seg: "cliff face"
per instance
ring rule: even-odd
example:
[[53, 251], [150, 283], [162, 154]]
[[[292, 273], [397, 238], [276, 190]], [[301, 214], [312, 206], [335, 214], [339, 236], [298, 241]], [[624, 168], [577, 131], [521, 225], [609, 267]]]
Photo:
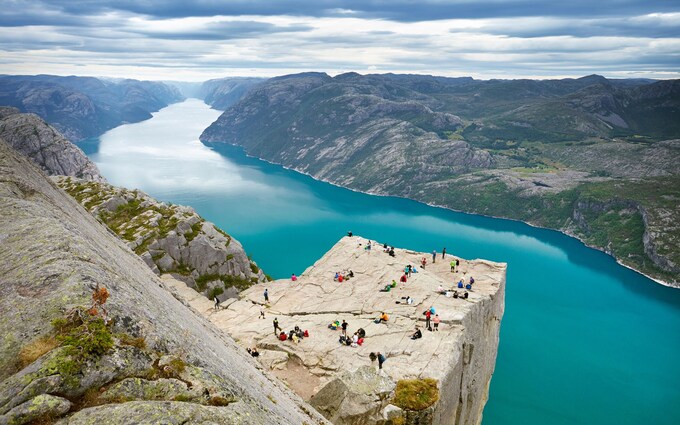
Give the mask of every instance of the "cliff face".
[[261, 78], [234, 77], [236, 78], [226, 78], [209, 80], [203, 83], [197, 93], [197, 97], [201, 98], [208, 104], [214, 108], [220, 110], [226, 109], [236, 103], [254, 87], [266, 80]]
[[[504, 311], [505, 265], [481, 260], [466, 260], [450, 255], [431, 264], [431, 255], [400, 249], [391, 257], [375, 244], [370, 252], [365, 249], [366, 239], [345, 237], [295, 281], [282, 280], [256, 285], [242, 293], [242, 298], [225, 303], [222, 310], [214, 311], [210, 302], [179, 283], [172, 285], [179, 296], [210, 319], [215, 325], [228, 331], [245, 347], [257, 346], [261, 354], [257, 359], [336, 425], [356, 425], [401, 423], [414, 424], [480, 424], [497, 355], [500, 323]], [[427, 378], [435, 380], [438, 396], [432, 397], [430, 405], [416, 409], [399, 401], [399, 383], [409, 380], [421, 381]], [[327, 328], [335, 321], [347, 320], [349, 336], [361, 327], [367, 335], [361, 347], [347, 347], [338, 342], [341, 331]], [[467, 299], [448, 297], [437, 292], [439, 285], [447, 289], [460, 279], [468, 280], [471, 275], [476, 281]], [[298, 343], [277, 340], [271, 323], [275, 317], [285, 333], [298, 326], [311, 335]], [[418, 265], [418, 272], [388, 292], [379, 291], [393, 279], [398, 281], [407, 264]], [[423, 311], [434, 306], [441, 321], [438, 331], [426, 331]], [[388, 358], [380, 372], [369, 356], [371, 352], [381, 352]], [[341, 283], [333, 280], [334, 272], [353, 270], [354, 277]], [[388, 323], [376, 324], [373, 320], [383, 311], [389, 314]], [[418, 324], [422, 328], [423, 338], [414, 340], [410, 338]], [[455, 272], [451, 272], [450, 262], [457, 259], [460, 263]], [[423, 270], [419, 265], [423, 256], [429, 262]], [[269, 302], [264, 303], [263, 292], [268, 289]], [[405, 302], [407, 295], [414, 299], [413, 305]], [[262, 310], [267, 320], [257, 319]]]
[[[223, 423], [324, 423], [322, 419], [286, 388], [263, 375], [248, 355], [227, 336], [172, 297], [158, 277], [117, 238], [35, 167], [4, 143], [0, 142], [0, 291], [0, 335], [0, 423], [16, 423], [63, 418], [62, 423], [136, 423], [147, 421], [160, 423], [209, 421]], [[106, 321], [96, 311], [87, 313], [78, 308], [92, 303], [92, 293], [98, 286], [108, 288]], [[80, 332], [89, 323], [94, 334]]]
[[60, 175], [71, 176], [96, 181], [104, 181], [95, 164], [87, 158], [79, 148], [67, 140], [54, 128], [46, 123], [36, 115], [20, 113], [18, 109], [14, 108], [0, 107], [0, 139], [4, 140], [17, 151], [26, 156], [46, 172], [51, 175]]
[[105, 183], [89, 182], [72, 178], [58, 177], [57, 184], [72, 196], [129, 245], [156, 274], [171, 273], [211, 299], [216, 296], [224, 298], [267, 278], [255, 262], [251, 261], [238, 241], [202, 218], [190, 207], [162, 203], [139, 191], [116, 187]]
[[70, 140], [77, 140], [97, 136], [108, 130], [126, 122], [137, 122], [150, 118], [152, 113], [183, 98], [177, 89], [163, 83], [125, 79], [113, 81], [89, 77], [39, 75], [37, 76], [0, 76], [0, 104], [16, 107], [25, 112], [35, 113], [55, 127]]

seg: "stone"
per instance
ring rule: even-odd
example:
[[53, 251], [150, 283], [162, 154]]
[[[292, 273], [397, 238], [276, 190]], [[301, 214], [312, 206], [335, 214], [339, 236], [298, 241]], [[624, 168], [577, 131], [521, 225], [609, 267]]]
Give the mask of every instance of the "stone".
[[396, 406], [392, 404], [387, 404], [382, 411], [383, 419], [387, 421], [396, 419], [402, 417], [403, 417], [403, 410], [397, 406]]
[[42, 418], [54, 418], [65, 414], [71, 407], [71, 402], [64, 398], [46, 394], [41, 394], [15, 407], [5, 414], [0, 417], [0, 425], [20, 425], [29, 423]]
[[388, 376], [380, 374], [373, 366], [363, 366], [356, 370], [345, 372], [326, 385], [316, 394], [312, 397], [310, 404], [314, 407], [328, 419], [336, 425], [348, 425], [356, 423], [375, 423], [380, 420], [381, 416], [380, 412], [395, 388], [395, 384]]
[[95, 164], [76, 146], [66, 139], [61, 133], [34, 114], [17, 113], [8, 115], [0, 120], [0, 138], [4, 140], [17, 151], [26, 156], [50, 175], [59, 175], [72, 176], [95, 181], [105, 181]]
[[114, 402], [118, 401], [145, 400], [174, 400], [179, 397], [183, 398], [185, 402], [186, 400], [199, 398], [196, 393], [189, 390], [187, 384], [177, 379], [169, 379], [161, 378], [153, 381], [141, 378], [127, 378], [107, 389], [101, 396], [102, 399]]

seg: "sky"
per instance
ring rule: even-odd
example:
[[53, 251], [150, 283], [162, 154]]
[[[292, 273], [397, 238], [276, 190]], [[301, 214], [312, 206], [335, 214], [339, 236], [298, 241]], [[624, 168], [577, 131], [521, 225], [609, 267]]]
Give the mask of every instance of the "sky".
[[346, 0], [240, 0], [228, 1], [206, 0], [75, 0], [0, 0], [0, 74], [45, 74], [120, 77], [144, 79], [197, 81], [230, 76], [272, 76], [318, 70], [333, 75], [345, 72], [429, 74], [447, 76], [471, 76], [477, 78], [549, 78], [578, 77], [596, 73], [611, 78], [680, 78], [680, 0]]

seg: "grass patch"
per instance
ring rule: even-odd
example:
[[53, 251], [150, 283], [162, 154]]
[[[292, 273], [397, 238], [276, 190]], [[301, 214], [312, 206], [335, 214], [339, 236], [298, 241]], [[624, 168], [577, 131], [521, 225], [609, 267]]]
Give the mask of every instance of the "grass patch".
[[224, 288], [217, 286], [219, 287], [214, 287], [209, 290], [208, 293], [208, 297], [210, 300], [214, 300], [214, 298], [218, 296], [223, 293], [224, 293]]
[[403, 409], [417, 411], [423, 410], [433, 405], [439, 398], [439, 392], [436, 379], [426, 378], [425, 379], [407, 380], [399, 380], [397, 384], [394, 397], [391, 403]]
[[250, 268], [252, 272], [252, 273], [256, 274], [259, 273], [260, 269], [259, 268], [255, 263], [251, 261], [250, 264]]
[[22, 369], [32, 363], [46, 353], [59, 346], [59, 342], [54, 335], [47, 335], [39, 338], [22, 347], [19, 353], [19, 361]]

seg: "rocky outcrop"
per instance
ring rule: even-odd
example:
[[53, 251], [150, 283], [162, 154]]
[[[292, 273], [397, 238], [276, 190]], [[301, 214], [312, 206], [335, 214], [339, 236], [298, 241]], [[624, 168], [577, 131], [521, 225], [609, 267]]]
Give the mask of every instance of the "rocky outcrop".
[[[26, 423], [35, 419], [73, 424], [99, 423], [177, 423], [209, 421], [252, 424], [275, 423], [285, 424], [326, 423], [323, 419], [289, 390], [260, 372], [252, 359], [225, 334], [178, 301], [168, 292], [163, 282], [122, 242], [33, 165], [0, 140], [0, 278], [0, 373], [0, 423]], [[110, 390], [118, 392], [113, 404], [100, 396]], [[96, 299], [105, 299], [105, 307], [88, 308]], [[140, 383], [124, 390], [128, 377]], [[108, 298], [100, 296], [103, 286], [108, 290]], [[172, 379], [183, 382], [190, 393], [182, 393], [184, 387]]]
[[137, 122], [150, 118], [152, 113], [183, 98], [176, 88], [159, 82], [141, 81], [128, 79], [116, 80], [108, 80], [89, 77], [38, 75], [36, 76], [0, 76], [0, 104], [19, 108], [23, 112], [35, 113], [56, 128], [70, 140], [78, 140], [99, 135], [110, 129], [127, 122]]
[[236, 103], [253, 88], [267, 79], [262, 78], [248, 77], [228, 77], [226, 78], [216, 79], [205, 81], [201, 86], [196, 96], [202, 99], [208, 104], [214, 108], [220, 110], [224, 110]]
[[105, 181], [95, 164], [76, 146], [66, 139], [54, 128], [46, 123], [36, 115], [20, 113], [18, 109], [14, 108], [0, 107], [0, 137], [17, 151], [26, 156], [50, 175], [61, 175], [78, 177], [86, 180]]
[[198, 215], [192, 208], [178, 205], [169, 205], [154, 199], [140, 191], [116, 187], [105, 183], [88, 182], [76, 179], [60, 177], [55, 179], [58, 184], [129, 245], [156, 274], [171, 273], [211, 299], [216, 296], [222, 299], [231, 296], [255, 283], [268, 280], [255, 262], [249, 259], [240, 243], [235, 239]]
[[[259, 361], [336, 424], [384, 424], [387, 418], [400, 417], [413, 424], [480, 424], [497, 353], [500, 324], [504, 309], [505, 265], [481, 260], [467, 260], [450, 255], [431, 265], [431, 255], [400, 249], [391, 257], [375, 244], [370, 251], [365, 249], [366, 239], [345, 237], [295, 281], [282, 280], [256, 285], [242, 293], [240, 300], [231, 300], [216, 312], [208, 300], [169, 278], [165, 279], [176, 295], [207, 317], [218, 327], [226, 330], [245, 347], [259, 347]], [[394, 406], [394, 385], [400, 381], [427, 378], [436, 380], [440, 397], [422, 411], [410, 411], [407, 406]], [[367, 335], [362, 346], [350, 347], [339, 344], [340, 330], [330, 330], [328, 324], [346, 319], [350, 336], [361, 327]], [[452, 283], [464, 278], [466, 283], [471, 275], [476, 281], [466, 300], [437, 293], [440, 285], [450, 290]], [[297, 343], [279, 340], [273, 330], [272, 321], [275, 317], [286, 333], [297, 325], [311, 335]], [[439, 331], [426, 331], [423, 311], [433, 305], [441, 320]], [[418, 265], [418, 272], [388, 292], [380, 291], [394, 279], [398, 281], [407, 264]], [[370, 352], [382, 352], [387, 358], [382, 371], [377, 371], [377, 363], [370, 359]], [[353, 271], [354, 277], [342, 282], [333, 281], [334, 273]], [[386, 324], [378, 324], [373, 321], [384, 310], [390, 317]], [[418, 324], [424, 336], [413, 341], [410, 337]], [[450, 262], [457, 259], [461, 262], [455, 272], [451, 272]], [[423, 269], [419, 266], [424, 256], [429, 264]], [[269, 304], [264, 302], [263, 292], [268, 289]], [[405, 297], [414, 298], [413, 304], [406, 303]], [[265, 320], [257, 318], [262, 312], [267, 316]]]

